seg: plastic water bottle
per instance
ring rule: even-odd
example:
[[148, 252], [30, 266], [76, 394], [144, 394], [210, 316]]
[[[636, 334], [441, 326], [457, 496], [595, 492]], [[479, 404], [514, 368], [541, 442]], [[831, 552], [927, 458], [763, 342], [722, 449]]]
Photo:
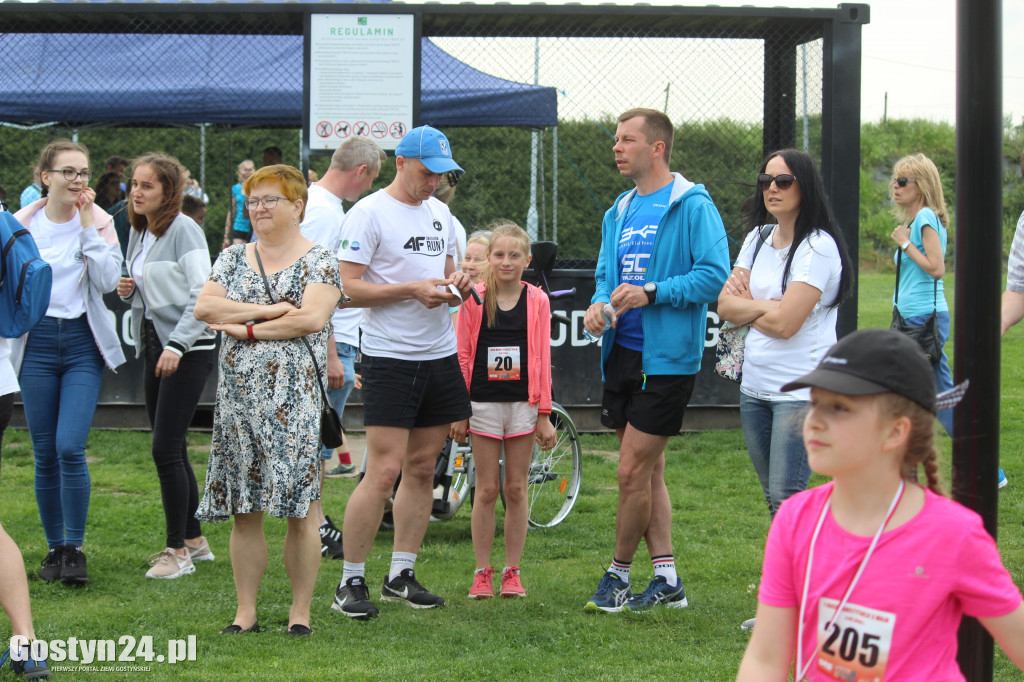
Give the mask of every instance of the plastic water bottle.
[[605, 332], [609, 330], [616, 320], [615, 308], [610, 303], [606, 303], [602, 309], [602, 315], [605, 319], [605, 323], [601, 333], [599, 334], [593, 334], [588, 330], [584, 329], [584, 333], [587, 339], [592, 342], [596, 342], [603, 334]]

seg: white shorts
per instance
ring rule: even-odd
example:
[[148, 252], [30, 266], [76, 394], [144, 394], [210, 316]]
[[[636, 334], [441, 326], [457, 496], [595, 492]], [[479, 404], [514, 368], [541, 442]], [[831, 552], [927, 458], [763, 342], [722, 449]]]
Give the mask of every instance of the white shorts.
[[469, 433], [494, 438], [501, 440], [518, 436], [529, 434], [535, 431], [538, 417], [539, 404], [531, 406], [526, 400], [518, 402], [471, 402], [473, 415], [469, 419]]

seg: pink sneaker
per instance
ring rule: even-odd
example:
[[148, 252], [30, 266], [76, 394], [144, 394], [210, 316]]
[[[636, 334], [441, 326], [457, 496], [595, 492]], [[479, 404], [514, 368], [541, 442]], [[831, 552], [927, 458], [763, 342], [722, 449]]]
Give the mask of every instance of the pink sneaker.
[[508, 598], [517, 597], [521, 598], [526, 596], [526, 592], [520, 580], [520, 571], [519, 567], [510, 567], [503, 570], [502, 577], [502, 584], [500, 596]]
[[489, 566], [482, 570], [475, 572], [472, 586], [468, 595], [469, 599], [488, 599], [494, 597], [492, 580], [495, 572], [493, 567]]

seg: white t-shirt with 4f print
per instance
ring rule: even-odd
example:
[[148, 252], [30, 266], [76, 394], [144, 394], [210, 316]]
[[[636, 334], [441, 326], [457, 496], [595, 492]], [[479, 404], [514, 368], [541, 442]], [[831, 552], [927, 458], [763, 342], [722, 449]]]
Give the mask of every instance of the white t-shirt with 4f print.
[[[456, 238], [451, 212], [440, 202], [428, 201], [414, 207], [392, 197], [384, 190], [380, 190], [355, 204], [344, 217], [339, 260], [368, 266], [362, 279], [368, 283], [381, 284], [403, 283], [433, 278], [445, 278], [446, 257], [456, 258]], [[432, 360], [456, 354], [455, 334], [447, 304], [429, 309], [415, 299], [401, 302], [365, 309], [362, 324], [361, 351], [371, 356], [408, 360]]]

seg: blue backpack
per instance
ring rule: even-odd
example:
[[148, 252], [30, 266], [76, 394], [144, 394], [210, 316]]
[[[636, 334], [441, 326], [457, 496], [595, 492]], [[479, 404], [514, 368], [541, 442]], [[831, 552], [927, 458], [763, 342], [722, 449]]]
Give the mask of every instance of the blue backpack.
[[17, 338], [28, 332], [45, 314], [49, 304], [52, 280], [51, 266], [40, 257], [39, 250], [29, 232], [9, 212], [3, 211], [0, 215], [0, 242], [2, 253], [0, 260], [0, 337]]

